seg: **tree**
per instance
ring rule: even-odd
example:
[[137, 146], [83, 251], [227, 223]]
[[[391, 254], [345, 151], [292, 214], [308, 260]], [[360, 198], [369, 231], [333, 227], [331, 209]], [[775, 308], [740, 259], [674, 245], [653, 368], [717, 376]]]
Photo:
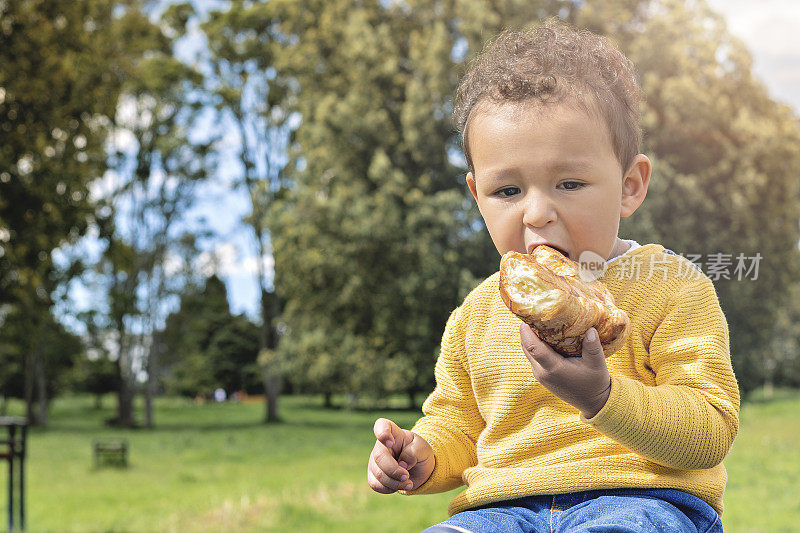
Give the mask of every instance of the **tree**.
[[104, 355], [93, 359], [84, 356], [76, 362], [71, 380], [71, 385], [74, 390], [89, 393], [95, 395], [95, 408], [99, 409], [101, 406], [102, 395], [117, 392], [119, 389], [119, 382], [117, 368], [113, 361]]
[[768, 356], [764, 364], [765, 378], [765, 388], [767, 392], [771, 392], [773, 385], [792, 387], [796, 388], [800, 387], [800, 282], [796, 281], [788, 289], [788, 305], [780, 309], [775, 326], [776, 333], [773, 337]]
[[207, 363], [212, 371], [215, 385], [225, 389], [228, 394], [238, 391], [243, 391], [252, 394], [264, 389], [257, 361], [259, 350], [259, 327], [243, 315], [232, 316], [230, 320], [214, 333], [206, 352]]
[[[785, 344], [787, 331], [775, 328], [789, 303], [789, 288], [800, 276], [800, 182], [795, 178], [800, 169], [800, 131], [797, 119], [787, 106], [772, 101], [762, 83], [752, 75], [752, 59], [742, 43], [729, 34], [721, 17], [707, 9], [704, 4], [665, 0], [646, 4], [648, 9], [639, 11], [637, 16], [615, 17], [601, 9], [582, 13], [578, 23], [616, 38], [640, 70], [646, 101], [644, 109], [645, 150], [654, 156], [654, 174], [647, 200], [636, 216], [621, 227], [641, 239], [660, 242], [678, 252], [695, 255], [712, 278], [729, 323], [733, 360], [740, 386], [745, 393], [765, 383], [776, 342]], [[758, 262], [758, 273], [740, 277], [735, 270], [740, 254], [747, 268]]]
[[20, 352], [21, 344], [18, 339], [19, 315], [0, 310], [0, 400], [3, 404], [0, 408], [0, 413], [5, 414], [7, 399], [11, 397], [24, 398], [25, 394], [24, 386], [25, 380], [23, 365], [24, 358]]
[[226, 327], [234, 318], [230, 311], [226, 288], [223, 282], [217, 276], [210, 276], [200, 287], [187, 287], [181, 296], [179, 307], [167, 317], [162, 335], [165, 348], [163, 362], [165, 387], [170, 392], [189, 396], [210, 395], [218, 385], [215, 368], [208, 354], [210, 346], [217, 333]]
[[165, 329], [161, 333], [169, 359], [164, 360], [167, 390], [190, 396], [210, 396], [216, 388], [221, 387], [230, 394], [237, 391], [252, 393], [262, 390], [260, 371], [257, 361], [259, 350], [259, 327], [243, 315], [235, 316], [230, 313], [225, 285], [217, 276], [210, 276], [202, 287], [185, 292], [181, 297], [181, 306], [167, 317]]
[[287, 300], [283, 317], [287, 330], [279, 345], [300, 387], [325, 393], [338, 392], [406, 393], [413, 404], [414, 393], [427, 390], [432, 382], [432, 370], [445, 321], [463, 293], [475, 283], [475, 277], [493, 269], [486, 234], [475, 232], [476, 215], [452, 156], [458, 144], [449, 117], [460, 57], [453, 58], [458, 39], [452, 2], [417, 3], [354, 2], [340, 1], [306, 3], [270, 2], [281, 45], [278, 68], [297, 87], [296, 108], [303, 120], [295, 135], [299, 152], [288, 171], [295, 184], [277, 200], [270, 216], [279, 296]]
[[[29, 408], [38, 424], [46, 426], [49, 403], [55, 395], [70, 387], [73, 368], [84, 356], [85, 350], [80, 338], [66, 329], [51, 313], [43, 318], [44, 322], [39, 326], [38, 331], [41, 336], [36, 345], [39, 351], [35, 360], [37, 367], [33, 372], [37, 393], [30, 403]], [[0, 322], [0, 393], [3, 403], [7, 397], [26, 398], [26, 385], [22, 360], [18, 350], [27, 343], [23, 336], [29, 333], [27, 325], [28, 317], [19, 313], [4, 316]]]
[[797, 121], [785, 106], [775, 104], [752, 74], [750, 55], [703, 2], [609, 0], [605, 2], [543, 2], [464, 0], [445, 2], [297, 2], [274, 0], [266, 4], [278, 72], [296, 95], [292, 109], [302, 116], [290, 165], [285, 170], [290, 185], [275, 200], [268, 219], [272, 231], [278, 296], [287, 300], [282, 320], [287, 331], [278, 347], [302, 387], [321, 392], [405, 389], [410, 395], [431, 386], [432, 367], [444, 320], [474, 281], [496, 270], [497, 259], [462, 183], [457, 142], [449, 118], [451, 96], [466, 63], [501, 28], [522, 28], [553, 14], [610, 37], [637, 63], [647, 98], [644, 108], [645, 149], [656, 164], [648, 200], [634, 218], [622, 222], [623, 235], [709, 258], [714, 254], [763, 258], [758, 280], [714, 280], [730, 325], [733, 359], [744, 391], [764, 382], [763, 355], [776, 335], [786, 338], [788, 329], [776, 330], [774, 324], [786, 301], [786, 287], [798, 277], [799, 203]]
[[38, 396], [40, 405], [46, 405], [46, 389], [42, 380], [44, 347], [40, 344], [51, 321], [52, 293], [66, 280], [55, 267], [52, 252], [60, 246], [76, 242], [85, 232], [93, 208], [88, 186], [104, 170], [103, 143], [130, 55], [126, 41], [119, 39], [121, 20], [114, 1], [95, 0], [90, 2], [8, 0], [0, 4], [0, 179], [0, 304], [10, 305], [26, 320], [19, 326], [26, 331], [15, 339], [19, 343], [17, 356], [22, 358], [28, 419], [33, 423], [43, 422], [44, 413], [33, 412], [34, 398]]
[[203, 109], [202, 74], [172, 56], [172, 39], [183, 30], [169, 25], [181, 19], [170, 9], [158, 26], [152, 23], [145, 12], [130, 12], [127, 28], [149, 52], [133, 66], [123, 88], [114, 122], [114, 138], [118, 143], [110, 157], [110, 172], [105, 175], [98, 213], [100, 236], [108, 243], [101, 266], [108, 296], [106, 327], [113, 330], [117, 341], [119, 373], [118, 423], [126, 426], [133, 425], [134, 368], [139, 368], [147, 377], [145, 389], [145, 425], [153, 426], [152, 400], [155, 393], [162, 345], [153, 335], [162, 326], [169, 307], [168, 300], [183, 282], [183, 277], [170, 271], [168, 263], [187, 242], [179, 222], [193, 202], [195, 185], [213, 171], [213, 139], [198, 139], [189, 135]]
[[[275, 198], [285, 185], [283, 169], [291, 128], [290, 114], [282, 106], [286, 91], [284, 78], [277, 75], [274, 66], [274, 47], [272, 30], [271, 7], [264, 3], [248, 3], [234, 2], [224, 11], [212, 11], [202, 27], [208, 42], [208, 64], [212, 70], [209, 89], [215, 97], [217, 111], [224, 122], [232, 125], [238, 137], [240, 162], [242, 167], [239, 185], [245, 187], [250, 201], [251, 213], [243, 220], [253, 232], [257, 264], [257, 279], [259, 290], [260, 331], [259, 340], [260, 351], [274, 350], [278, 341], [274, 323], [279, 311], [269, 273], [264, 262], [271, 252], [270, 235], [266, 217], [275, 202]], [[278, 421], [278, 396], [281, 376], [271, 372], [264, 372], [265, 404], [265, 422]]]

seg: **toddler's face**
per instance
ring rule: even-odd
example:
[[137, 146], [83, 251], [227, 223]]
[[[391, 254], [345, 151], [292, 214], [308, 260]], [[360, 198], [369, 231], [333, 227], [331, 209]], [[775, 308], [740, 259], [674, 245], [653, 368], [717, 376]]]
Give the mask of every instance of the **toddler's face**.
[[[475, 174], [468, 174], [467, 181], [495, 245], [501, 255], [508, 251], [531, 252], [536, 245], [549, 244], [561, 250], [576, 261], [584, 251], [591, 251], [608, 259], [616, 244], [620, 217], [630, 215], [642, 201], [643, 195], [631, 210], [624, 196], [631, 192], [612, 147], [609, 133], [600, 120], [570, 106], [560, 104], [552, 107], [507, 105], [483, 106], [470, 121], [468, 138]], [[649, 161], [646, 174], [649, 180]]]

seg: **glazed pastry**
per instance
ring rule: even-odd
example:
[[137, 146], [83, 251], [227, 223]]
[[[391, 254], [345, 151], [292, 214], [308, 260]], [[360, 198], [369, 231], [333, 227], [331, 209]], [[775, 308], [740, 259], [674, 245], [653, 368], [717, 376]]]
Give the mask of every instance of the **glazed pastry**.
[[530, 255], [511, 251], [503, 255], [500, 265], [500, 295], [511, 311], [534, 329], [539, 337], [564, 356], [582, 356], [582, 340], [586, 331], [592, 326], [597, 330], [606, 358], [623, 345], [630, 329], [630, 321], [626, 313], [614, 305], [613, 297], [602, 282], [595, 280], [587, 283], [579, 277], [578, 265], [551, 247], [540, 244]]

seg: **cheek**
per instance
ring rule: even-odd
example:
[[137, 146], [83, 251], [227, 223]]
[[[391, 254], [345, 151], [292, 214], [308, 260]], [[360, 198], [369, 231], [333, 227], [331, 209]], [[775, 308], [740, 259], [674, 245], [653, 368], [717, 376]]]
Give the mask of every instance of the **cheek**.
[[516, 242], [522, 234], [523, 226], [521, 220], [521, 215], [507, 206], [479, 205], [480, 210], [486, 226], [495, 245], [501, 253], [512, 249], [516, 249], [520, 244]]
[[572, 212], [568, 225], [573, 232], [578, 235], [582, 235], [584, 239], [593, 242], [602, 241], [605, 236], [610, 233], [615, 233], [618, 226], [619, 218], [619, 213], [607, 207], [609, 205], [608, 200], [602, 200], [595, 198], [593, 201], [589, 202]]

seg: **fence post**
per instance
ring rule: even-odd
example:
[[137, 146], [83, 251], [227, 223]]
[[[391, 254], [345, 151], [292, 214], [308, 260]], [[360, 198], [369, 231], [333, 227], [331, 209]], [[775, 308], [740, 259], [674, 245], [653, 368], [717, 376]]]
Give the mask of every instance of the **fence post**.
[[[18, 501], [19, 531], [25, 530], [24, 475], [24, 465], [27, 431], [27, 419], [18, 417], [0, 417], [0, 427], [5, 427], [7, 435], [5, 439], [0, 440], [0, 459], [6, 459], [8, 463], [8, 533], [12, 533], [16, 530], [14, 526], [16, 514], [14, 493], [18, 491]], [[15, 469], [15, 462], [19, 464]], [[19, 428], [19, 436], [16, 435]]]

